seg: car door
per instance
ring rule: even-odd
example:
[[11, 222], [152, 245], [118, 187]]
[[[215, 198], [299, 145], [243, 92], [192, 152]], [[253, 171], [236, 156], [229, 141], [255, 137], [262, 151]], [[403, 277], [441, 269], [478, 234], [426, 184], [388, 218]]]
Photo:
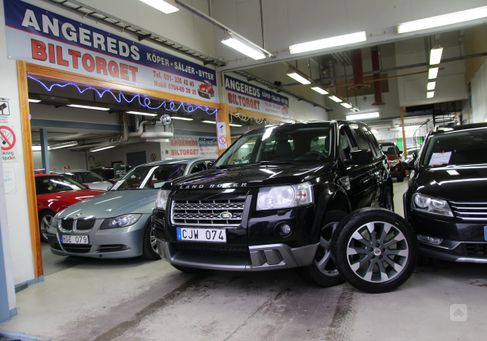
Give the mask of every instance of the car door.
[[[344, 159], [345, 171], [349, 181], [349, 197], [353, 209], [372, 206], [375, 202], [378, 189], [378, 185], [373, 161], [367, 164], [358, 164], [353, 161], [350, 155], [344, 155], [349, 159]], [[341, 136], [340, 140], [346, 141], [347, 139], [351, 146], [350, 152], [356, 150], [368, 150], [372, 152], [371, 147], [367, 138], [361, 129], [361, 126], [357, 124], [351, 124], [349, 125], [343, 125], [340, 132]], [[344, 135], [342, 137], [342, 130]]]
[[372, 173], [377, 183], [377, 189], [373, 199], [372, 200], [372, 206], [377, 207], [381, 207], [381, 202], [384, 197], [381, 192], [385, 190], [388, 177], [387, 162], [386, 158], [373, 134], [368, 126], [364, 125], [360, 129], [368, 140], [373, 156], [373, 160], [371, 164], [372, 168]]

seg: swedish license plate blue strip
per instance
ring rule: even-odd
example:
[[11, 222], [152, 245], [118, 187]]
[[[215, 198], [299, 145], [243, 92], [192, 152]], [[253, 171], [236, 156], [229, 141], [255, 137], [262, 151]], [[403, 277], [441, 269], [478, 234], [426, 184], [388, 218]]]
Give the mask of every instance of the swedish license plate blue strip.
[[177, 240], [182, 240], [181, 229], [180, 227], [177, 227], [176, 231], [177, 235]]
[[484, 240], [487, 241], [487, 226], [484, 226]]

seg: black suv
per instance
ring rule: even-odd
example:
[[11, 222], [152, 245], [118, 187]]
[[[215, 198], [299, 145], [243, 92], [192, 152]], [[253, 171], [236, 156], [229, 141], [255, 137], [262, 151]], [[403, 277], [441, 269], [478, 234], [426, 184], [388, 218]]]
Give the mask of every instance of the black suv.
[[[161, 256], [178, 269], [189, 272], [201, 269], [240, 271], [255, 271], [301, 267], [304, 273], [321, 286], [332, 286], [342, 280], [331, 255], [332, 235], [340, 221], [350, 212], [360, 207], [382, 207], [393, 210], [392, 181], [387, 168], [387, 160], [370, 130], [364, 123], [345, 121], [289, 124], [267, 127], [251, 131], [242, 136], [226, 150], [209, 170], [182, 178], [171, 184], [167, 184], [159, 193], [152, 220]], [[388, 278], [386, 272], [392, 275], [398, 269], [393, 262], [375, 270], [374, 264], [366, 263], [375, 251], [377, 260], [388, 245], [381, 246], [387, 235], [397, 236], [389, 224], [381, 224], [382, 236], [375, 236], [373, 227], [363, 233], [368, 237], [350, 237], [350, 243], [365, 246], [349, 257], [354, 259], [357, 273], [362, 264], [369, 264], [360, 276], [368, 279], [379, 274], [380, 280]], [[366, 254], [366, 259], [358, 257]]]
[[439, 129], [428, 136], [419, 154], [415, 159], [408, 190], [404, 196], [404, 206], [406, 217], [416, 231], [421, 251], [428, 256], [459, 262], [466, 262], [487, 263], [487, 123], [451, 127]]

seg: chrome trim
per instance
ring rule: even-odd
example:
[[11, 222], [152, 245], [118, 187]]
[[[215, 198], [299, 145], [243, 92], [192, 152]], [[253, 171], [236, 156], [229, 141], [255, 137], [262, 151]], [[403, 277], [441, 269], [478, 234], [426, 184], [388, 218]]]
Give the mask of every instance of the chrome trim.
[[[200, 200], [197, 202], [192, 202], [187, 200], [181, 201], [172, 201], [170, 213], [171, 224], [176, 226], [203, 227], [239, 227], [243, 221], [247, 202], [247, 199], [238, 199], [238, 201], [234, 199], [218, 199], [214, 200]], [[226, 219], [219, 216], [224, 213], [232, 213], [232, 218], [230, 219]], [[188, 217], [177, 217], [178, 214], [182, 215], [186, 214], [191, 215]], [[215, 213], [216, 216], [207, 216]], [[234, 213], [237, 217], [233, 217]]]

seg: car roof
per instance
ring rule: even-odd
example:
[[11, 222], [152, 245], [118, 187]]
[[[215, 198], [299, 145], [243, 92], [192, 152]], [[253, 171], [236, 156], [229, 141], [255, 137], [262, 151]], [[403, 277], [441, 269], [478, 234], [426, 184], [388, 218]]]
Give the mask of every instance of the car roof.
[[463, 131], [471, 129], [486, 128], [487, 128], [487, 123], [472, 123], [474, 124], [469, 124], [454, 126], [447, 126], [443, 127], [439, 126], [435, 128], [435, 130], [430, 134], [437, 135], [435, 134], [449, 133], [453, 131]]
[[197, 158], [177, 159], [166, 160], [156, 161], [139, 165], [136, 167], [145, 166], [156, 166], [160, 165], [181, 164], [190, 164], [199, 161], [213, 160], [216, 158], [207, 157], [209, 158]]

